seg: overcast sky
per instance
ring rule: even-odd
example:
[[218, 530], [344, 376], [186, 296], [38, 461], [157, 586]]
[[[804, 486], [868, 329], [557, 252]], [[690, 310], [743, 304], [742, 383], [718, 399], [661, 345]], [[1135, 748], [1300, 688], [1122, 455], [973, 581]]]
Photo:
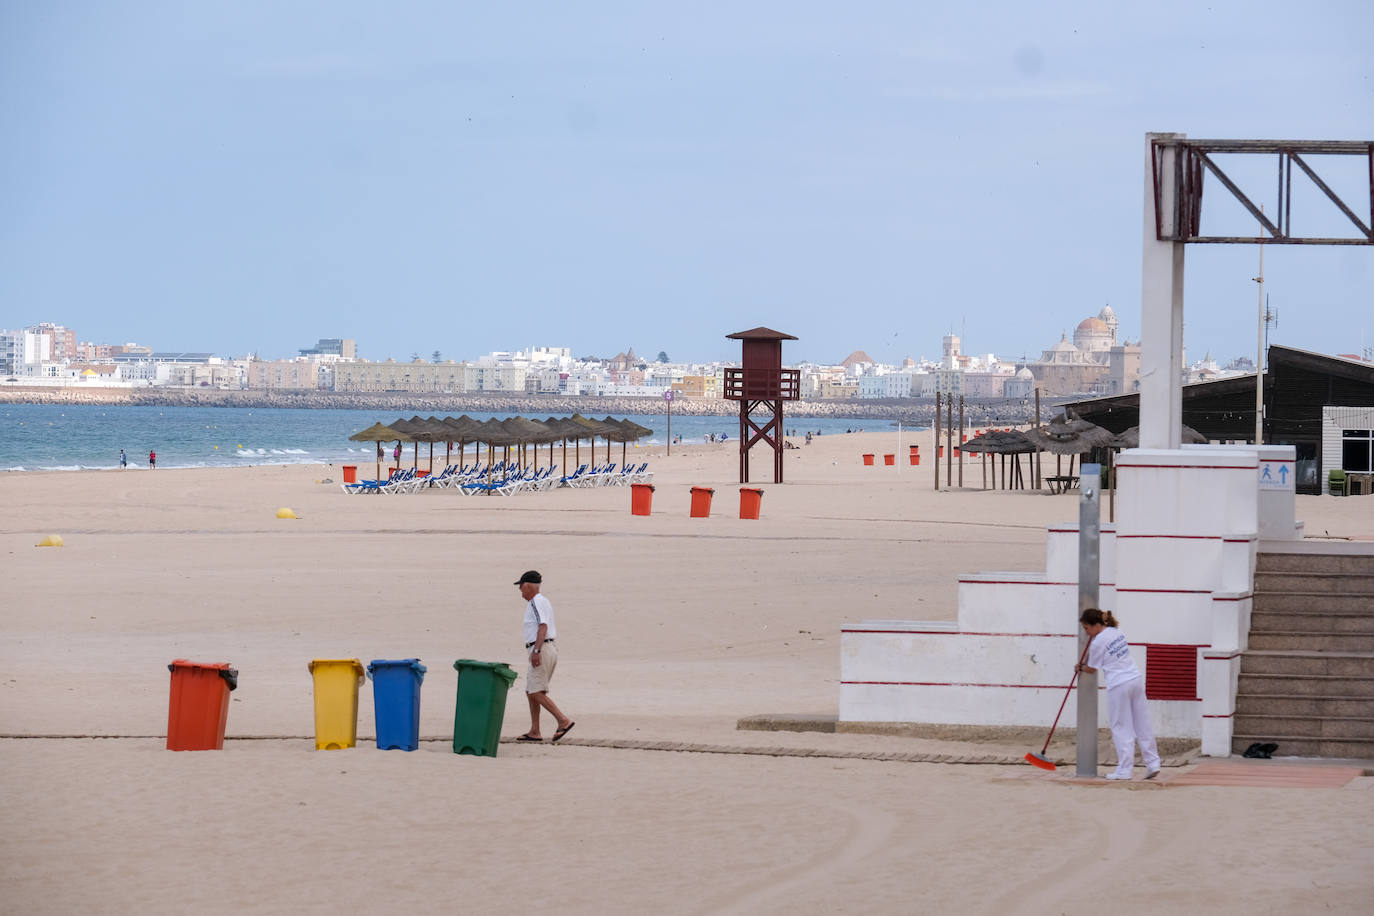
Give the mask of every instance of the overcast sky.
[[[460, 357], [536, 345], [606, 356], [627, 348], [680, 361], [738, 358], [726, 334], [764, 324], [797, 336], [783, 358], [835, 363], [857, 348], [884, 362], [938, 355], [943, 332], [963, 332], [965, 352], [1032, 357], [1109, 302], [1126, 337], [1138, 338], [1145, 131], [1181, 131], [1195, 138], [1374, 139], [1374, 5], [1367, 0], [1115, 3], [1013, 2], [447, 3], [47, 1], [0, 3], [0, 328], [51, 320], [75, 328], [79, 339], [235, 355], [289, 356], [321, 337], [353, 337], [366, 358]], [[1374, 346], [1374, 247], [1272, 247], [1265, 250], [1266, 289], [1280, 317], [1271, 341], [1331, 353]], [[1187, 257], [1187, 356], [1253, 356], [1256, 344], [1256, 248], [1191, 245]], [[1295, 176], [1294, 226], [1351, 234], [1354, 228]], [[1358, 208], [1369, 202], [1366, 161], [1317, 162]], [[1235, 170], [1273, 211], [1273, 157]], [[1210, 185], [1212, 227], [1254, 234]]]

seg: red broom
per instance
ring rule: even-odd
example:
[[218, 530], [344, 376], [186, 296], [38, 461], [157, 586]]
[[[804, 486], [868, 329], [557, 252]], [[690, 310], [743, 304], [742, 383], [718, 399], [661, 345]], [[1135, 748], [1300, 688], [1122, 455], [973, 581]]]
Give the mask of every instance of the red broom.
[[[1073, 689], [1078, 673], [1078, 666], [1076, 665], [1069, 685], [1041, 752], [1037, 754], [1029, 751], [1025, 756], [1025, 760], [1032, 765], [1046, 770], [1053, 771], [1057, 769], [1055, 764], [1045, 756], [1049, 744], [1068, 698]], [[1091, 637], [1084, 648], [1077, 665], [1082, 665], [1092, 641]]]

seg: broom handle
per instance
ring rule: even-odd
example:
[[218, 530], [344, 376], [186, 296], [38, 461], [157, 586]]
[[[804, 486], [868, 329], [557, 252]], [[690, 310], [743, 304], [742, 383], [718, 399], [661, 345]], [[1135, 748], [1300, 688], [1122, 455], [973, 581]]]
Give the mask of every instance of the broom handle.
[[[1077, 678], [1078, 672], [1076, 665], [1075, 670], [1065, 694], [1058, 712], [1056, 716], [1041, 752], [1041, 757], [1045, 754], [1068, 698], [1072, 691]], [[1078, 660], [1078, 665], [1082, 664], [1085, 658], [1093, 638], [1090, 638]]]

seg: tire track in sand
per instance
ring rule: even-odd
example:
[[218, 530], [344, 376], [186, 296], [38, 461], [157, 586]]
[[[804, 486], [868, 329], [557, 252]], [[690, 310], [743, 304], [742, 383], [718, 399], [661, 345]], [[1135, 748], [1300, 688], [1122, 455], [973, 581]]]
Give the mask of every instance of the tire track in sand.
[[843, 837], [838, 843], [815, 853], [799, 863], [786, 868], [760, 875], [759, 884], [742, 896], [734, 897], [728, 904], [707, 906], [700, 912], [730, 916], [745, 916], [777, 910], [779, 896], [809, 885], [829, 886], [833, 875], [861, 873], [863, 865], [888, 845], [897, 825], [897, 817], [890, 812], [871, 808], [843, 807], [831, 804], [826, 806], [841, 816], [847, 824]]

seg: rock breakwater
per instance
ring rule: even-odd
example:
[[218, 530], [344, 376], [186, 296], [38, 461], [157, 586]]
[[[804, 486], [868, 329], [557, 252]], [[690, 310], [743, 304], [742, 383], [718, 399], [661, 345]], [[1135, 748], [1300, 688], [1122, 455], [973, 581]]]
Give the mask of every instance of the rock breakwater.
[[[374, 410], [384, 414], [453, 415], [480, 412], [538, 417], [581, 413], [587, 416], [664, 414], [666, 402], [656, 397], [579, 397], [488, 394], [431, 394], [407, 392], [353, 393], [318, 391], [192, 389], [188, 388], [71, 388], [0, 386], [0, 403], [121, 405], [188, 407], [326, 409]], [[931, 425], [934, 420], [934, 399], [799, 400], [785, 404], [786, 417], [816, 417], [898, 421], [914, 425]], [[970, 399], [965, 401], [965, 420], [969, 426], [1028, 424], [1033, 418], [1034, 406], [1026, 400]], [[737, 416], [738, 403], [721, 399], [679, 398], [672, 405], [673, 414], [696, 416]], [[1042, 402], [1042, 416], [1049, 417], [1061, 400]]]

